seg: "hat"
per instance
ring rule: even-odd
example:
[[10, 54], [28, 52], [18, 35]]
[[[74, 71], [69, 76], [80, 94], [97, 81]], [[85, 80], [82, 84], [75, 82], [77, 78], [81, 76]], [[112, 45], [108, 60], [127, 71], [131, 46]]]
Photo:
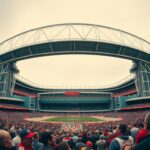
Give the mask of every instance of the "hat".
[[93, 145], [91, 141], [87, 141], [86, 143], [87, 147], [92, 148]]
[[23, 138], [31, 138], [37, 133], [31, 132], [30, 132], [26, 129], [23, 129], [20, 134], [20, 137]]

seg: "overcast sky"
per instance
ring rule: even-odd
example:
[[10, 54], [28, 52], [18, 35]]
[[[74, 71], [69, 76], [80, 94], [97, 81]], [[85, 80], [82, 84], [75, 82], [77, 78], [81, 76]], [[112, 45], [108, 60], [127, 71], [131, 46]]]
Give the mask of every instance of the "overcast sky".
[[[112, 27], [116, 28], [132, 33], [150, 41], [150, 0], [0, 0], [0, 42], [14, 35], [30, 29], [42, 26], [55, 24], [60, 23], [65, 23], [76, 22], [98, 24]], [[64, 55], [60, 56], [55, 56], [45, 57], [33, 59], [18, 62], [17, 65], [20, 71], [20, 75], [27, 79], [31, 81], [42, 85], [53, 86], [97, 86], [108, 85], [112, 83], [116, 82], [129, 75], [129, 69], [131, 68], [132, 62], [127, 60], [116, 58], [100, 56], [78, 55]]]

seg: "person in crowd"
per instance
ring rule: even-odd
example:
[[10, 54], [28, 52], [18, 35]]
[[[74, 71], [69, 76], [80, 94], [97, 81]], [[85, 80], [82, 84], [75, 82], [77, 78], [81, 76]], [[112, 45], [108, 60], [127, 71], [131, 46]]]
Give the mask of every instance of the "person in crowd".
[[98, 139], [99, 141], [99, 137], [97, 133], [96, 132], [92, 132], [92, 133], [89, 138], [93, 145], [93, 149], [96, 150], [97, 148], [95, 144]]
[[11, 137], [9, 133], [8, 132], [4, 130], [0, 130], [0, 150], [14, 150], [16, 149], [12, 147]]
[[79, 138], [77, 134], [78, 133], [74, 133], [72, 138], [74, 143], [76, 144], [77, 143]]
[[41, 135], [41, 143], [43, 143], [43, 146], [38, 150], [54, 150], [53, 145], [54, 145], [54, 141], [53, 136], [50, 132], [43, 132]]
[[55, 150], [61, 143], [61, 137], [60, 136], [56, 136], [55, 139]]
[[136, 137], [135, 144], [138, 144], [144, 137], [148, 135], [148, 130], [145, 128], [143, 123], [139, 125], [139, 132]]
[[28, 131], [30, 130], [25, 129], [23, 129], [20, 133], [21, 142], [18, 147], [18, 150], [33, 150], [32, 146], [33, 136], [36, 134], [33, 132]]
[[75, 146], [76, 148], [76, 150], [80, 150], [82, 146], [83, 148], [85, 145], [82, 141], [81, 137], [79, 137], [78, 141]]
[[147, 135], [142, 139], [141, 140], [138, 144], [136, 144], [133, 150], [149, 150], [150, 148], [150, 113], [147, 113], [145, 117], [144, 124], [144, 126], [147, 131]]
[[86, 132], [83, 132], [82, 142], [85, 143], [89, 140], [89, 139]]
[[34, 150], [39, 150], [43, 145], [43, 144], [39, 142], [39, 136], [38, 132], [35, 132], [35, 136], [34, 134], [33, 139], [32, 145]]
[[134, 139], [130, 136], [126, 135], [127, 131], [127, 127], [126, 124], [121, 124], [118, 126], [118, 130], [117, 131], [119, 135], [117, 138], [114, 138], [109, 147], [109, 150], [124, 150], [128, 149], [128, 150], [132, 149], [133, 143], [134, 145], [133, 140]]
[[75, 148], [75, 144], [72, 138], [70, 138], [70, 140], [68, 142], [69, 145], [71, 150], [74, 150]]
[[131, 130], [130, 128], [131, 135], [133, 138], [134, 142], [135, 142], [137, 134], [138, 134], [139, 130], [139, 127], [138, 129], [136, 123], [133, 123]]
[[17, 148], [21, 142], [21, 140], [20, 135], [19, 137], [20, 131], [18, 130], [16, 131], [16, 135], [12, 140], [12, 145]]
[[99, 140], [97, 141], [95, 145], [97, 146], [97, 150], [105, 150], [105, 148], [106, 140], [105, 140], [103, 135], [101, 135]]

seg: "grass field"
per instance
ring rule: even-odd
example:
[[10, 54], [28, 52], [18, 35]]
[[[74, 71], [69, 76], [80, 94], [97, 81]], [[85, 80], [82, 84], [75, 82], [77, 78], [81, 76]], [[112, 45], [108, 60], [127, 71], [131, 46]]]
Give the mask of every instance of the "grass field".
[[69, 116], [71, 117], [65, 116], [61, 116], [52, 118], [50, 118], [42, 121], [51, 122], [98, 122], [102, 121], [104, 120], [100, 119], [92, 117], [85, 116], [79, 117], [73, 117]]

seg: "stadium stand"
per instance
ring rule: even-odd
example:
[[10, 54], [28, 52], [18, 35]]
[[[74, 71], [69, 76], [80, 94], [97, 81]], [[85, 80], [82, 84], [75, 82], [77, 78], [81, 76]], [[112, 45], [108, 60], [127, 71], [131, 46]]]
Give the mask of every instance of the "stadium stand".
[[37, 94], [26, 92], [28, 91], [23, 91], [18, 89], [14, 89], [13, 93], [17, 95], [24, 96], [32, 97], [33, 98], [37, 98], [39, 96]]
[[112, 97], [116, 98], [122, 96], [126, 96], [131, 95], [137, 93], [135, 88], [133, 89], [129, 89], [119, 92], [121, 91], [113, 93]]

